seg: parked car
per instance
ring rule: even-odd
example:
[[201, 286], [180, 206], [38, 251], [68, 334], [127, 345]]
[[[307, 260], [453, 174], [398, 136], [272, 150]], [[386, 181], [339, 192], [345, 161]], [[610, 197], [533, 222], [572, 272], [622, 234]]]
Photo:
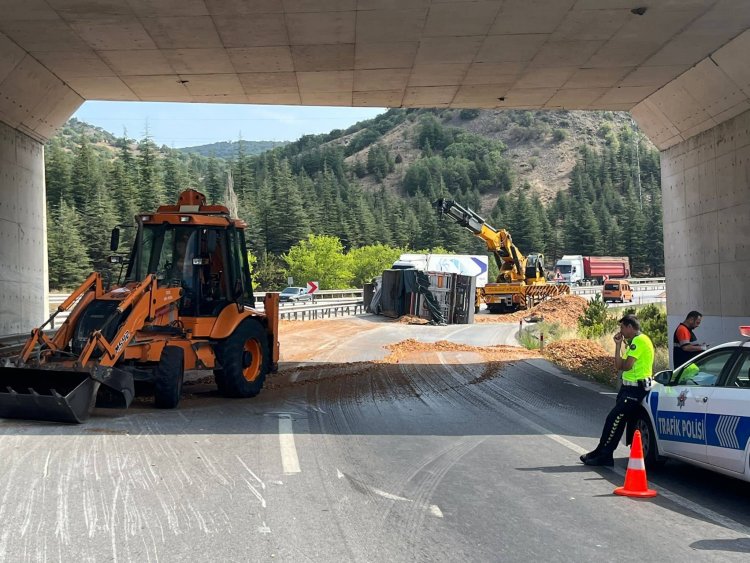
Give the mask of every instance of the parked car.
[[300, 302], [313, 302], [313, 294], [307, 292], [307, 289], [302, 287], [286, 287], [280, 294], [280, 302], [289, 302], [293, 303]]
[[660, 465], [668, 458], [677, 459], [750, 482], [750, 327], [739, 327], [746, 340], [722, 344], [703, 352], [678, 368], [656, 374], [654, 384], [642, 404], [642, 409], [635, 426], [641, 433], [646, 464], [651, 466]]

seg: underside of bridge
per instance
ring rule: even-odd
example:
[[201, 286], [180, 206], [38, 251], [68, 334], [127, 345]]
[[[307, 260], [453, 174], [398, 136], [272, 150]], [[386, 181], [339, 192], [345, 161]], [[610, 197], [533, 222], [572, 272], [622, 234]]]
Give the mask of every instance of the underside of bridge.
[[745, 287], [750, 274], [750, 123], [750, 2], [745, 0], [4, 0], [0, 24], [0, 335], [26, 331], [45, 317], [47, 281], [43, 144], [85, 100], [111, 100], [398, 107], [441, 107], [628, 110], [662, 153], [665, 246], [670, 327], [690, 309], [703, 310], [705, 338], [714, 342], [735, 337], [737, 324], [750, 321], [750, 292]]

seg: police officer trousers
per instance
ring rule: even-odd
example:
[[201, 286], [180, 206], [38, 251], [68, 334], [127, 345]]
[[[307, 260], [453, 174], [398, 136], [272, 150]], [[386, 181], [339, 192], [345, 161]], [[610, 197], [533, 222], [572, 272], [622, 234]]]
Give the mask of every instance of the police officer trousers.
[[610, 455], [614, 452], [628, 424], [633, 421], [638, 411], [639, 405], [648, 392], [648, 389], [638, 386], [622, 386], [619, 391], [616, 399], [616, 403], [614, 407], [607, 416], [599, 443], [595, 451], [599, 454]]

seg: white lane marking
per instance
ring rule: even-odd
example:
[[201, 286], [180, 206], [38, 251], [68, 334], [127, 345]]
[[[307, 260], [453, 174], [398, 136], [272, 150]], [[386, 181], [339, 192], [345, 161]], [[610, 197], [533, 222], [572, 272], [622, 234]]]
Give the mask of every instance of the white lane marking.
[[[702, 506], [659, 485], [658, 491], [661, 496], [721, 526], [746, 536], [750, 536], [750, 527], [731, 519], [712, 510]], [[545, 436], [578, 454], [582, 454], [588, 452], [585, 449], [529, 419], [518, 413], [516, 413], [517, 420], [531, 428], [540, 434]], [[604, 467], [624, 478], [626, 472], [622, 469], [618, 467]]]
[[[413, 500], [390, 493], [368, 485], [343, 473], [337, 468], [337, 475], [339, 479], [346, 478], [351, 481], [356, 482], [357, 486], [365, 489], [374, 494], [390, 500], [413, 503]], [[434, 505], [426, 505], [422, 506], [434, 516], [439, 518], [443, 518], [443, 514], [439, 507], [433, 504]]]
[[279, 414], [279, 439], [283, 470], [284, 474], [301, 473], [298, 457], [296, 450], [291, 416], [287, 414]]

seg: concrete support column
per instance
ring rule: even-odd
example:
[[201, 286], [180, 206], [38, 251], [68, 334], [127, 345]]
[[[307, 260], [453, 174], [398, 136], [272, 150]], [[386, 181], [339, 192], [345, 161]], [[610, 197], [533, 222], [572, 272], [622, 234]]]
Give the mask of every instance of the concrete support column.
[[46, 207], [44, 161], [44, 147], [42, 143], [0, 122], [0, 336], [29, 331], [47, 318], [48, 279], [46, 228]]
[[750, 110], [664, 150], [661, 154], [668, 320], [670, 336], [691, 309], [704, 313], [703, 323], [696, 331], [699, 340], [714, 344], [739, 339], [738, 325], [750, 325]]

